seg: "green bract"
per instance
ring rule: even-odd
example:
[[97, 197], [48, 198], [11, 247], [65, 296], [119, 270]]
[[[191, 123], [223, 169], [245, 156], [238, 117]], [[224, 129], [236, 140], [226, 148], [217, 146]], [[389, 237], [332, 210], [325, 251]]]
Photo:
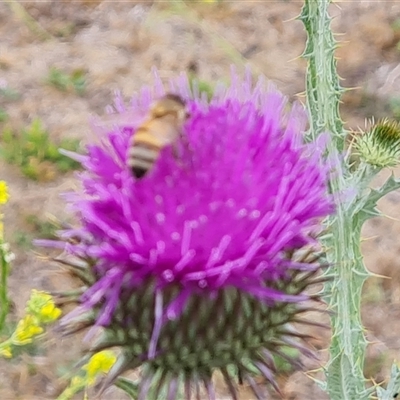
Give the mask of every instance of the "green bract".
[[369, 130], [362, 134], [355, 136], [355, 147], [357, 154], [360, 158], [364, 162], [380, 168], [391, 167], [396, 166], [400, 160], [400, 124], [397, 122], [385, 119], [373, 125]]

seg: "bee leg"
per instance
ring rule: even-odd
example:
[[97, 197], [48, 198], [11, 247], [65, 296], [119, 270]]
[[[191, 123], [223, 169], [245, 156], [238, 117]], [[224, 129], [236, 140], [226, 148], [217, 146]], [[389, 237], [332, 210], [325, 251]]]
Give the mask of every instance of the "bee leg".
[[[173, 156], [179, 165], [182, 166], [183, 164], [182, 160], [184, 159], [184, 150], [178, 145], [180, 144], [179, 141], [176, 141], [172, 143], [172, 152]], [[186, 142], [184, 142], [185, 148], [186, 146]]]
[[[179, 148], [179, 144], [180, 143], [176, 142], [172, 145], [172, 152], [173, 156], [176, 161], [177, 165], [181, 168], [182, 168], [187, 172], [194, 169], [193, 156], [193, 152], [191, 147], [187, 139], [185, 139], [183, 145], [184, 143], [185, 148], [189, 150], [189, 157], [184, 157], [185, 150], [181, 148]], [[189, 158], [189, 160], [186, 159]]]
[[182, 153], [179, 149], [178, 145], [175, 141], [172, 145], [172, 152], [173, 156], [178, 163], [182, 158]]
[[193, 147], [188, 139], [188, 137], [182, 133], [181, 134], [180, 136], [183, 144], [188, 151], [190, 160], [190, 166], [193, 170], [194, 168], [194, 166], [193, 157], [195, 153]]

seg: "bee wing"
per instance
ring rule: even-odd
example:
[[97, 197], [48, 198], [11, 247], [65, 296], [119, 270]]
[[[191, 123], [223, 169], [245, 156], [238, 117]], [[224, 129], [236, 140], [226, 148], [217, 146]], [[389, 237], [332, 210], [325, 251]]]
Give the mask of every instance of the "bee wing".
[[174, 117], [166, 116], [165, 117], [153, 120], [151, 122], [148, 127], [154, 137], [154, 139], [158, 141], [161, 146], [165, 146], [170, 144], [177, 140], [181, 134], [181, 127], [177, 125]]

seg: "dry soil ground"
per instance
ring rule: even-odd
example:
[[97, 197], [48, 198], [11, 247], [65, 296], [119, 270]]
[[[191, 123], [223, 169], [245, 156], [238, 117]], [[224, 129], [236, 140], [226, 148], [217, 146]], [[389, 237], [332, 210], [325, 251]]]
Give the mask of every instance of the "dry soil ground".
[[[119, 89], [127, 98], [144, 83], [151, 83], [150, 67], [156, 66], [165, 80], [196, 62], [200, 79], [212, 81], [227, 78], [232, 62], [241, 71], [248, 62], [254, 71], [264, 74], [293, 100], [304, 90], [305, 61], [300, 58], [306, 38], [301, 22], [294, 20], [303, 5], [300, 1], [223, 1], [219, 4], [169, 1], [38, 1], [20, 2], [35, 24], [21, 14], [12, 2], [0, 2], [0, 87], [13, 89], [20, 95], [15, 99], [0, 94], [0, 106], [10, 117], [0, 124], [0, 132], [7, 125], [17, 131], [39, 117], [55, 142], [62, 137], [74, 137], [86, 142], [89, 131], [88, 119], [90, 115], [104, 113], [105, 106], [112, 102], [114, 91]], [[365, 117], [400, 114], [395, 105], [400, 98], [400, 2], [360, 1], [355, 0], [332, 5], [333, 27], [342, 43], [337, 53], [343, 86], [356, 88], [343, 97], [342, 114], [349, 128], [363, 126]], [[400, 221], [400, 193], [392, 193], [380, 202], [381, 209], [388, 218], [376, 218], [365, 224], [363, 249], [368, 269], [391, 279], [372, 278], [366, 286], [362, 317], [371, 342], [365, 374], [380, 382], [388, 376], [388, 369], [393, 359], [400, 359]], [[44, 222], [50, 213], [64, 219], [65, 209], [59, 194], [75, 186], [73, 173], [57, 176], [54, 180], [44, 171], [39, 182], [25, 179], [19, 169], [0, 160], [0, 179], [5, 179], [10, 185], [11, 200], [4, 209], [6, 236], [17, 256], [10, 280], [10, 293], [15, 303], [13, 317], [21, 316], [31, 288], [54, 289], [66, 284], [52, 267], [36, 258], [29, 246], [29, 239], [38, 234], [30, 222], [32, 214]], [[35, 355], [20, 357], [10, 362], [0, 361], [0, 399], [55, 399], [67, 382], [59, 379], [80, 351], [76, 341], [62, 339], [53, 335], [45, 350]], [[52, 66], [68, 72], [83, 68], [88, 86], [81, 97], [72, 90], [63, 92], [45, 82]], [[284, 384], [285, 400], [326, 399], [313, 382], [300, 372], [288, 377]], [[330, 333], [315, 332], [321, 339], [317, 344], [324, 359]], [[124, 399], [124, 395], [114, 391], [104, 395], [105, 399]], [[241, 399], [252, 399], [244, 389]], [[319, 365], [309, 364], [311, 370]]]

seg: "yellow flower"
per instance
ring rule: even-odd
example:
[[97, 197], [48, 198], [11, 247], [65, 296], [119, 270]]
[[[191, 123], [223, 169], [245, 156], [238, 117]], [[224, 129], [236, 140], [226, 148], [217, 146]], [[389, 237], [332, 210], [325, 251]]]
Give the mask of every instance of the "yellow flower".
[[28, 344], [32, 342], [32, 338], [42, 333], [43, 332], [43, 328], [39, 326], [37, 318], [31, 315], [27, 315], [21, 320], [20, 320], [15, 331], [12, 336], [11, 340], [14, 345], [23, 345]]
[[78, 375], [72, 378], [70, 384], [66, 390], [56, 399], [58, 400], [70, 400], [75, 394], [84, 389], [84, 399], [87, 399], [87, 393], [86, 388], [94, 384], [97, 376], [101, 373], [107, 373], [116, 360], [116, 357], [113, 352], [105, 350], [97, 353], [92, 356], [89, 361], [86, 365], [81, 368], [86, 371], [86, 376], [83, 377]]
[[107, 373], [115, 362], [116, 361], [116, 357], [114, 353], [110, 351], [105, 350], [97, 353], [93, 355], [89, 361], [83, 368], [83, 369], [87, 370], [87, 374], [88, 384], [90, 385], [94, 384], [97, 376], [101, 373]]
[[41, 308], [40, 317], [42, 323], [46, 324], [54, 321], [58, 319], [62, 312], [61, 309], [58, 308], [54, 305], [53, 300], [45, 305]]
[[0, 204], [4, 204], [8, 201], [9, 195], [8, 191], [8, 187], [5, 181], [1, 180], [0, 181]]
[[29, 300], [27, 304], [26, 310], [27, 314], [31, 314], [35, 316], [39, 320], [41, 324], [47, 324], [52, 322], [59, 318], [61, 314], [61, 310], [55, 306], [52, 296], [46, 292], [40, 291], [34, 289]]

